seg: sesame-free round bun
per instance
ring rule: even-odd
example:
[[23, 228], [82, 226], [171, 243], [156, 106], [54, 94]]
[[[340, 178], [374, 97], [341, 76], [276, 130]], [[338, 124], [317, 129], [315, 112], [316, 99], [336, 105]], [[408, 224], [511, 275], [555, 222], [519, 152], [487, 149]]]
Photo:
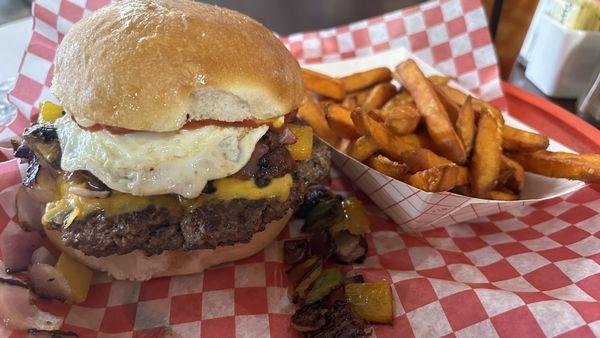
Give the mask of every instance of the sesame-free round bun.
[[189, 0], [123, 0], [102, 8], [74, 25], [66, 35], [57, 51], [52, 91], [69, 114], [98, 123], [132, 130], [171, 131], [180, 129], [186, 121], [211, 119], [230, 122], [248, 119], [265, 119], [281, 116], [295, 109], [302, 103], [304, 96], [303, 83], [298, 63], [273, 33], [254, 20], [238, 12]]
[[94, 269], [106, 272], [117, 280], [131, 280], [142, 281], [157, 277], [181, 275], [199, 273], [212, 266], [245, 258], [253, 255], [263, 249], [275, 239], [291, 218], [292, 210], [290, 210], [279, 220], [273, 221], [266, 225], [264, 231], [255, 233], [249, 243], [240, 243], [230, 246], [224, 246], [213, 249], [208, 249], [185, 251], [166, 251], [158, 255], [147, 256], [139, 249], [124, 255], [112, 255], [104, 257], [97, 257], [85, 255], [82, 251], [64, 245], [61, 239], [61, 232], [44, 227], [45, 232], [52, 243], [82, 263]]

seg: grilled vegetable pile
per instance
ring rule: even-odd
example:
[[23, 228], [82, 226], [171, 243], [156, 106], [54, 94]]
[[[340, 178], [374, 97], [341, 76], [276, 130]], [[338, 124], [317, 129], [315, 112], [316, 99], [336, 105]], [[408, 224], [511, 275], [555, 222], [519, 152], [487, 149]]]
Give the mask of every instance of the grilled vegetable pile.
[[306, 219], [300, 231], [308, 235], [304, 238], [294, 239], [284, 241], [284, 262], [292, 267], [287, 270], [288, 284], [288, 296], [298, 307], [292, 318], [292, 327], [310, 337], [369, 337], [372, 331], [371, 323], [391, 324], [393, 320], [393, 305], [390, 285], [384, 280], [366, 283], [362, 275], [347, 276], [341, 268], [328, 263], [330, 259], [344, 265], [362, 262], [366, 256], [368, 248], [364, 235], [369, 231], [369, 221], [364, 206], [356, 197], [345, 199], [333, 195], [326, 187], [312, 187], [307, 190], [304, 204], [297, 213], [297, 217]]

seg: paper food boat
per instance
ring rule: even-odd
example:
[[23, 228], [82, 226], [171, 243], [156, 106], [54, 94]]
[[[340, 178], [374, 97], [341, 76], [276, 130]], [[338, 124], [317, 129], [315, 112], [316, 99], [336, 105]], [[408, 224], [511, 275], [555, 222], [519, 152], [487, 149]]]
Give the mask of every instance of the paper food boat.
[[[584, 182], [544, 177], [536, 174], [526, 173], [526, 185], [519, 201], [501, 201], [472, 198], [448, 192], [433, 193], [420, 190], [383, 174], [348, 156], [332, 146], [332, 158], [335, 165], [402, 229], [411, 232], [419, 232], [467, 221], [557, 197], [579, 190], [585, 186]], [[381, 53], [354, 59], [326, 63], [305, 65], [304, 67], [333, 76], [341, 76], [385, 65], [391, 69], [404, 60], [411, 58], [415, 60], [426, 75], [444, 75], [406, 50], [400, 48]], [[504, 113], [506, 124], [526, 130], [535, 130]], [[550, 139], [549, 150], [574, 152], [572, 150]], [[450, 86], [469, 92], [455, 82], [450, 82]]]

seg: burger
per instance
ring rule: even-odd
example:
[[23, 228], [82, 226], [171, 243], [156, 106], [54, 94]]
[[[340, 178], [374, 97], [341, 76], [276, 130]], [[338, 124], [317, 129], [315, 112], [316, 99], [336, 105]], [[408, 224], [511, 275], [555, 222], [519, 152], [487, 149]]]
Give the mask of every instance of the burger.
[[56, 53], [54, 75], [51, 90], [58, 102], [43, 104], [38, 122], [31, 125], [24, 133], [22, 142], [15, 144], [15, 155], [28, 161], [27, 175], [23, 182], [33, 196], [45, 204], [42, 218], [43, 228], [51, 242], [87, 266], [107, 272], [117, 279], [142, 280], [160, 276], [196, 273], [215, 265], [248, 257], [258, 252], [275, 239], [302, 202], [307, 187], [327, 179], [330, 165], [328, 147], [313, 137], [310, 128], [295, 120], [295, 112], [306, 98], [299, 65], [278, 38], [253, 19], [234, 11], [186, 0], [126, 0], [104, 7], [74, 25], [66, 35]]

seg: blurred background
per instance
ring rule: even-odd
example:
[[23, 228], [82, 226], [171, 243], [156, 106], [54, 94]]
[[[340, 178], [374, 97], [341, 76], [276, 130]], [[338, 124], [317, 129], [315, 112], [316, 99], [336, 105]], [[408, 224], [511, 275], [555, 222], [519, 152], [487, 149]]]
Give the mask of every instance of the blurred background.
[[[256, 19], [280, 34], [285, 35], [296, 32], [332, 27], [371, 17], [423, 2], [418, 0], [304, 0], [300, 1], [278, 0], [254, 0], [250, 1], [238, 0], [203, 0], [203, 2], [215, 4], [240, 11]], [[500, 62], [503, 78], [508, 78], [538, 1], [534, 0], [483, 0], [488, 20], [492, 23], [497, 23], [496, 47]], [[0, 25], [20, 18], [24, 18], [30, 15], [30, 0], [0, 0]]]
[[26, 17], [30, 15], [30, 0], [0, 0], [0, 25], [15, 20]]

